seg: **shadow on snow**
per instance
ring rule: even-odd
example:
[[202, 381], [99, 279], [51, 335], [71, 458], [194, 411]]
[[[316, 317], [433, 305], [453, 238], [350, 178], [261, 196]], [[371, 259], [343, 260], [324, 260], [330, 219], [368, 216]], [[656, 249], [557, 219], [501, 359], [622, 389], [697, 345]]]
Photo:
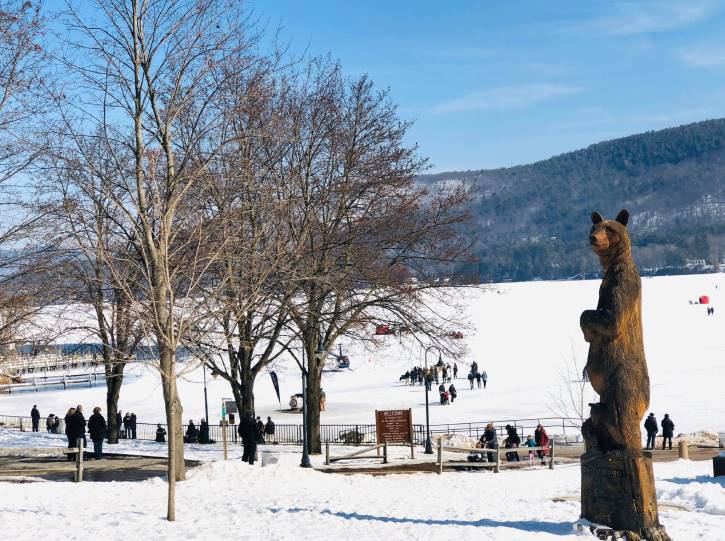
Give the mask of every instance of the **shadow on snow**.
[[[380, 522], [410, 524], [420, 524], [436, 526], [464, 526], [494, 528], [499, 527], [511, 528], [529, 532], [536, 532], [557, 535], [572, 535], [572, 522], [547, 522], [522, 520], [518, 521], [500, 521], [491, 519], [467, 520], [443, 519], [430, 519], [403, 517], [390, 517], [339, 511], [323, 510], [318, 513], [324, 515], [329, 515], [348, 520], [375, 521]], [[269, 510], [275, 513], [284, 512], [294, 513], [307, 512], [315, 512], [311, 509], [301, 508], [282, 509], [278, 508], [270, 508]]]

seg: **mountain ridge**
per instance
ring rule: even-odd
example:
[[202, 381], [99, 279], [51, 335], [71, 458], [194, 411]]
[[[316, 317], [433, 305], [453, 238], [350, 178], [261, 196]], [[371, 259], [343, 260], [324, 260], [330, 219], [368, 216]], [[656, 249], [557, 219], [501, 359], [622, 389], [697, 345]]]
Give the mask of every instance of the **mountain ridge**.
[[630, 228], [635, 259], [645, 274], [674, 274], [718, 269], [721, 262], [721, 246], [725, 246], [725, 117], [608, 140], [529, 164], [504, 168], [446, 172], [422, 175], [419, 180], [432, 186], [448, 182], [462, 182], [470, 187], [472, 196], [470, 207], [474, 222], [467, 233], [474, 242], [474, 255], [477, 261], [464, 270], [482, 280], [526, 280], [538, 278], [557, 279], [598, 273], [598, 263], [586, 246], [590, 214], [593, 209], [613, 217], [620, 208], [627, 207], [631, 213]]

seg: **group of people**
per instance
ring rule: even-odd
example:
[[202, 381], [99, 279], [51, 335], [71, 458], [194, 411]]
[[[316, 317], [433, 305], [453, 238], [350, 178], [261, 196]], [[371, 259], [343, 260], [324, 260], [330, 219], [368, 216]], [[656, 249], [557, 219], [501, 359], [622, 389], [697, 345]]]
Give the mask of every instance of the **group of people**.
[[[548, 454], [548, 448], [550, 441], [548, 434], [542, 425], [538, 424], [534, 432], [534, 436], [528, 435], [524, 446], [530, 448], [544, 448], [529, 451], [529, 462], [533, 463], [537, 458], [545, 465]], [[498, 437], [496, 429], [492, 423], [488, 423], [475, 448], [486, 449], [499, 449]], [[507, 423], [505, 428], [507, 435], [503, 442], [503, 447], [507, 449], [518, 449], [521, 444], [521, 439], [515, 427]], [[493, 452], [485, 453], [476, 452], [469, 454], [468, 461], [472, 462], [481, 461], [485, 459], [489, 462], [494, 462], [496, 459]], [[516, 462], [520, 461], [520, 457], [517, 451], [506, 451], [506, 460], [510, 462]]]
[[405, 372], [399, 379], [411, 385], [421, 385], [425, 384], [429, 391], [431, 390], [433, 382], [437, 384], [441, 383], [448, 383], [452, 381], [452, 378], [456, 378], [458, 369], [455, 362], [452, 369], [450, 364], [444, 365], [442, 361], [438, 361], [436, 365], [429, 367], [414, 367], [410, 370]]
[[486, 370], [479, 371], [478, 363], [474, 361], [471, 365], [469, 373], [467, 377], [470, 385], [470, 389], [473, 390], [474, 388], [474, 381], [480, 390], [482, 383], [484, 389], [486, 388], [488, 376]]
[[[657, 434], [659, 431], [657, 420], [654, 413], [651, 412], [645, 421], [644, 425], [647, 435], [646, 449], [650, 450], [655, 448], [655, 443]], [[660, 424], [662, 429], [662, 450], [666, 450], [666, 446], [669, 442], [669, 450], [672, 450], [672, 437], [673, 439], [675, 425], [666, 412]]]
[[452, 382], [446, 391], [446, 384], [441, 383], [438, 388], [440, 396], [440, 405], [447, 405], [452, 404], [457, 396], [457, 391], [454, 384]]
[[707, 315], [709, 316], [714, 315], [714, 307], [708, 307], [707, 310]]
[[[458, 379], [458, 364], [454, 362], [453, 367], [449, 363], [445, 365], [441, 359], [434, 366], [428, 367], [414, 367], [401, 375], [399, 380], [411, 385], [421, 385], [425, 384], [428, 390], [432, 390], [433, 381], [438, 384], [452, 383], [452, 379]], [[484, 389], [486, 388], [488, 376], [485, 370], [479, 371], [478, 363], [474, 361], [471, 365], [469, 373], [467, 377], [470, 385], [470, 389], [474, 389], [474, 383], [480, 389], [482, 384]], [[439, 385], [439, 390], [441, 394], [441, 404], [448, 403], [443, 400], [443, 391]], [[449, 401], [452, 402], [454, 397], [448, 388]]]
[[136, 414], [127, 412], [123, 418], [120, 410], [117, 415], [119, 430], [119, 437], [129, 439], [137, 439], [137, 419]]
[[[199, 428], [195, 425], [193, 420], [189, 420], [184, 440], [185, 443], [190, 443], [209, 444], [216, 442], [210, 438], [210, 432], [209, 425], [205, 418], [200, 420]], [[157, 442], [158, 440], [160, 425], [157, 425]]]

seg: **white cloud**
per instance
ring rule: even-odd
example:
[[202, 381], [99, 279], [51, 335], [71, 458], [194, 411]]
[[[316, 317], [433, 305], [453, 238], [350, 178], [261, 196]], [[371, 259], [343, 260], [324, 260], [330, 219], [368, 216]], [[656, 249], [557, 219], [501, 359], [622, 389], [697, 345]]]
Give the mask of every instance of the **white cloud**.
[[681, 59], [687, 64], [694, 67], [713, 67], [725, 65], [725, 48], [721, 47], [700, 47], [702, 48], [685, 50], [680, 52]]
[[478, 92], [468, 94], [461, 97], [440, 104], [434, 108], [435, 112], [440, 113], [476, 111], [500, 111], [522, 109], [532, 106], [541, 102], [569, 95], [580, 93], [583, 89], [573, 86], [556, 84], [532, 83], [497, 87]]
[[622, 2], [612, 4], [612, 13], [597, 19], [578, 25], [570, 30], [587, 33], [594, 32], [609, 35], [631, 35], [672, 31], [678, 28], [701, 21], [713, 11], [714, 3], [710, 0], [672, 0], [670, 1]]

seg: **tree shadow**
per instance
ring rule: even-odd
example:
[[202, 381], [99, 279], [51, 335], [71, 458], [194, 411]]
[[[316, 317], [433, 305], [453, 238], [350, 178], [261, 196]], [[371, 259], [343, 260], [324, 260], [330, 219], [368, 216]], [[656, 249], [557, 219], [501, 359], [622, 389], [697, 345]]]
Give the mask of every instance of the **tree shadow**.
[[[572, 522], [549, 522], [522, 520], [518, 521], [502, 521], [490, 519], [468, 520], [446, 519], [429, 519], [405, 517], [395, 517], [327, 510], [322, 510], [318, 514], [333, 516], [348, 520], [368, 521], [403, 524], [416, 524], [436, 526], [465, 526], [491, 528], [502, 527], [512, 528], [531, 533], [546, 533], [554, 535], [572, 535]], [[286, 512], [292, 513], [307, 512], [315, 512], [311, 509], [303, 508], [269, 508], [273, 513]]]
[[664, 479], [659, 480], [661, 481], [669, 482], [677, 484], [682, 484], [684, 485], [694, 483], [700, 483], [717, 484], [725, 488], [725, 476], [715, 477], [707, 475], [700, 475], [693, 478], [687, 478], [677, 477]]

